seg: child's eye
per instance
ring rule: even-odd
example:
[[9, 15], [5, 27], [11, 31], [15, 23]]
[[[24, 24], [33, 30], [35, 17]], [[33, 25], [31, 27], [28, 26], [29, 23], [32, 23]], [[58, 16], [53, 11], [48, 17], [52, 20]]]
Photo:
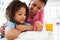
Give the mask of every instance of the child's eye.
[[17, 14], [21, 16], [23, 14]]
[[24, 14], [25, 16], [27, 15], [25, 14]]

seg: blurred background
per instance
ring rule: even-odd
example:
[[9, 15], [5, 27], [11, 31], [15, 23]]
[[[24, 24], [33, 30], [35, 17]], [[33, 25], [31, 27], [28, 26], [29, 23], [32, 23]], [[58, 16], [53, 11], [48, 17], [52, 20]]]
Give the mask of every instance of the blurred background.
[[48, 0], [47, 5], [45, 7], [45, 21], [47, 22], [54, 23], [56, 21], [60, 20], [60, 10], [59, 12], [60, 8], [60, 0]]
[[[44, 13], [45, 11], [44, 15], [45, 14], [44, 18], [44, 22], [49, 23], [53, 23], [57, 20], [60, 20], [60, 0], [48, 0], [48, 1], [45, 7], [44, 8]], [[0, 0], [0, 26], [7, 21], [5, 17], [5, 13], [7, 5], [13, 0]], [[29, 7], [29, 4], [30, 0], [22, 0], [20, 1], [26, 2], [26, 3]]]

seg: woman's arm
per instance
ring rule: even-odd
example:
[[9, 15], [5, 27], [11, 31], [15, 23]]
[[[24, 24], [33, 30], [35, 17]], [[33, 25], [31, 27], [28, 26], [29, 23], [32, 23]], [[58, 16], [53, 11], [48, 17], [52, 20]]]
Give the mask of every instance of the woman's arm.
[[[7, 39], [8, 40], [13, 40], [22, 32], [18, 30], [13, 28], [7, 28], [5, 31], [5, 36]], [[8, 30], [7, 31], [7, 29], [8, 29]]]
[[42, 31], [43, 27], [44, 22], [43, 24], [44, 18], [44, 9], [43, 9], [37, 13], [34, 18], [34, 26], [37, 31]]

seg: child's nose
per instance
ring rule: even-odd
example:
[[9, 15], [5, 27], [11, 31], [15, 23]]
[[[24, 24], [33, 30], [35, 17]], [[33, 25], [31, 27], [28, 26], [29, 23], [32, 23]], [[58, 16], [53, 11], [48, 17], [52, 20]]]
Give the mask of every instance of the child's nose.
[[24, 14], [23, 16], [22, 14], [22, 18], [25, 18]]

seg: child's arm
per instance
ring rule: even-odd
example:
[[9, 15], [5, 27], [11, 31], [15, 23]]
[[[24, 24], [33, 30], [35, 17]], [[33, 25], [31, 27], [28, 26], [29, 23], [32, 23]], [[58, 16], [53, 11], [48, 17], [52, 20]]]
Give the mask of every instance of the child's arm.
[[5, 36], [7, 39], [8, 40], [13, 40], [22, 32], [18, 30], [13, 28], [8, 28], [7, 32], [5, 29]]
[[14, 23], [9, 21], [9, 22], [6, 23], [5, 34], [5, 38], [6, 36], [7, 40], [12, 40], [16, 38], [16, 37], [22, 32], [16, 29], [15, 28], [15, 24]]
[[34, 27], [31, 25], [29, 26], [28, 26], [25, 28], [29, 31], [33, 31]]
[[17, 29], [21, 31], [27, 31], [25, 30], [29, 31], [33, 30], [33, 26], [32, 25], [28, 26], [22, 25], [17, 25], [16, 28]]

